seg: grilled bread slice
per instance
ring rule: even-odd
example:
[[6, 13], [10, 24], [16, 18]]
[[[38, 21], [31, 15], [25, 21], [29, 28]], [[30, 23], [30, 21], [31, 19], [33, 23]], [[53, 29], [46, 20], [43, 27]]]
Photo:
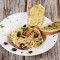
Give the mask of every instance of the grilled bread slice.
[[28, 17], [27, 21], [28, 25], [33, 26], [37, 25], [36, 24], [36, 23], [40, 22], [40, 24], [38, 24], [39, 28], [42, 24], [43, 22], [44, 13], [45, 9], [41, 4], [36, 4], [35, 6], [31, 7], [28, 11]]
[[50, 35], [54, 34], [58, 32], [60, 32], [60, 20], [50, 23], [43, 25], [40, 29], [42, 34], [45, 35]]

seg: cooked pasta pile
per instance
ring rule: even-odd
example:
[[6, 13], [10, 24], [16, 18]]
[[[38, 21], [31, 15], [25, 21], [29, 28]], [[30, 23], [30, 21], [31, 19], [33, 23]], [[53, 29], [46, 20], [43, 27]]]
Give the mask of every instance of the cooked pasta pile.
[[27, 36], [25, 36], [25, 32], [31, 29], [32, 29], [33, 25], [32, 27], [25, 25], [24, 26], [19, 28], [12, 31], [11, 32], [9, 36], [11, 41], [12, 41], [14, 45], [21, 48], [26, 47], [29, 49], [30, 48], [37, 48], [43, 41], [42, 35], [41, 34], [38, 28], [37, 27], [33, 30], [35, 31], [30, 32], [32, 33]]

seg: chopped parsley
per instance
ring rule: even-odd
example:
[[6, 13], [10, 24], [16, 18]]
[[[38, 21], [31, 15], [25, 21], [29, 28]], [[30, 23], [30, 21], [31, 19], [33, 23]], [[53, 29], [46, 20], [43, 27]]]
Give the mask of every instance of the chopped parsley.
[[22, 51], [21, 54], [23, 53]]
[[1, 28], [5, 27], [1, 24], [0, 27]]
[[25, 35], [25, 32], [29, 30], [29, 27], [22, 27], [23, 31], [23, 33], [21, 34]]
[[55, 36], [54, 34], [53, 37]]

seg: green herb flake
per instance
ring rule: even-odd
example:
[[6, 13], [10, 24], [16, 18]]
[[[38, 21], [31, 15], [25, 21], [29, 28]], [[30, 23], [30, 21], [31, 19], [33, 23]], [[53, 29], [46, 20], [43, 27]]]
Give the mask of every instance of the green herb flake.
[[27, 27], [22, 27], [23, 31], [28, 31], [30, 29]]
[[29, 27], [22, 27], [23, 31], [23, 33], [21, 34], [25, 35], [25, 32], [29, 30]]
[[53, 37], [55, 36], [54, 34]]
[[22, 51], [21, 54], [23, 53]]
[[5, 27], [1, 24], [0, 27], [1, 28]]

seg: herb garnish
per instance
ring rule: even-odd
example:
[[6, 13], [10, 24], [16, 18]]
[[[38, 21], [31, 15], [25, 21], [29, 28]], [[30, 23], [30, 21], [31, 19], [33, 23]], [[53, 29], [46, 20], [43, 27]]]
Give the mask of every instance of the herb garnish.
[[1, 24], [0, 27], [1, 28], [5, 27]]
[[23, 31], [23, 33], [21, 34], [25, 35], [25, 32], [29, 30], [29, 27], [22, 27]]
[[23, 53], [22, 51], [21, 54]]
[[54, 34], [53, 37], [55, 36]]

